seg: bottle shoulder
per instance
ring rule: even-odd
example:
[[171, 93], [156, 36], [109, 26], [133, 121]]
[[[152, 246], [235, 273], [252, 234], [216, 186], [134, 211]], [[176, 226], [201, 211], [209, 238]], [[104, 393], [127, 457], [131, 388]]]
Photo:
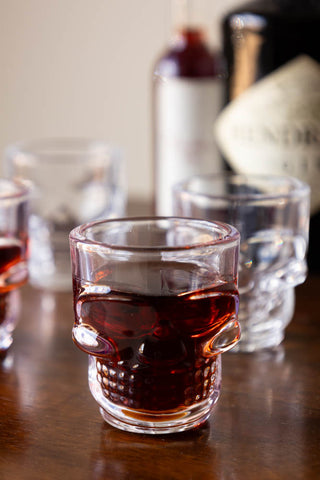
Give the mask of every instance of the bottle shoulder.
[[153, 74], [166, 77], [189, 77], [193, 78], [210, 77], [215, 77], [220, 75], [222, 70], [222, 62], [221, 55], [217, 52], [212, 52], [204, 46], [202, 47], [194, 47], [181, 50], [174, 47], [166, 50], [156, 62]]
[[221, 56], [219, 53], [212, 50], [206, 40], [202, 30], [186, 28], [176, 33], [171, 43], [156, 62], [154, 69], [154, 74], [163, 77], [187, 77], [192, 78], [215, 77], [220, 75], [222, 69]]

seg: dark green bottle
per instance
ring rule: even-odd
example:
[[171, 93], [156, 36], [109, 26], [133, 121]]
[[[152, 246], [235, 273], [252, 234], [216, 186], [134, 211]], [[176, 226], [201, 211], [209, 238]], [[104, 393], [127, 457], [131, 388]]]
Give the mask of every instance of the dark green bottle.
[[310, 184], [312, 193], [311, 210], [310, 237], [308, 260], [310, 271], [320, 273], [320, 0], [257, 0], [243, 5], [228, 14], [222, 21], [223, 45], [227, 71], [226, 100], [227, 106], [218, 120], [217, 127], [218, 142], [226, 160], [232, 170], [247, 173], [269, 173], [286, 174], [298, 177]]

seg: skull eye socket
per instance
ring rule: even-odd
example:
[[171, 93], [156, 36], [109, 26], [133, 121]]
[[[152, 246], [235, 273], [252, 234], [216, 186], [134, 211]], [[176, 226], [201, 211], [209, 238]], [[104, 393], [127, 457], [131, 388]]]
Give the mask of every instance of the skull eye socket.
[[[101, 297], [97, 296], [93, 297], [80, 297], [76, 305], [77, 317], [76, 325], [84, 325], [89, 332], [96, 332], [96, 334], [104, 339], [111, 338], [115, 340], [129, 338], [138, 338], [143, 336], [152, 331], [154, 326], [157, 322], [157, 312], [152, 306], [136, 299], [132, 301], [126, 297], [122, 297], [111, 295]], [[88, 333], [89, 336], [93, 334]]]

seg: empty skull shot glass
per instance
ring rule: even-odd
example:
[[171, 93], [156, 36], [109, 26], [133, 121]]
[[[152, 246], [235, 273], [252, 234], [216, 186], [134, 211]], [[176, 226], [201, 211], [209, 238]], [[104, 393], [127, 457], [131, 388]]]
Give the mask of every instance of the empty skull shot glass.
[[31, 187], [30, 200], [29, 235], [30, 243], [29, 273], [30, 283], [37, 288], [55, 291], [69, 291], [72, 287], [71, 281], [70, 252], [68, 238], [71, 229], [82, 223], [104, 218], [114, 218], [124, 215], [126, 207], [125, 161], [121, 150], [103, 141], [80, 138], [67, 138], [46, 138], [9, 145], [5, 150], [4, 167], [7, 177], [30, 182]]
[[199, 426], [207, 419], [219, 396], [221, 381], [221, 353], [233, 347], [239, 339], [237, 278], [238, 268], [239, 233], [234, 227], [221, 223], [170, 217], [147, 217], [94, 222], [80, 226], [69, 233], [73, 273], [75, 322], [73, 328], [73, 339], [76, 345], [89, 355], [89, 387], [100, 408], [101, 416], [111, 425], [127, 431], [156, 434], [178, 432]]
[[241, 340], [232, 352], [240, 351], [249, 352], [278, 346], [285, 337], [285, 329], [293, 317], [295, 302], [294, 287], [304, 282], [307, 273], [306, 256], [308, 241], [310, 190], [308, 185], [295, 178], [285, 176], [255, 175], [237, 175], [232, 173], [193, 177], [175, 186], [173, 192], [174, 215], [226, 222], [235, 226], [241, 234], [239, 265], [239, 292], [240, 296], [239, 317], [241, 328]]

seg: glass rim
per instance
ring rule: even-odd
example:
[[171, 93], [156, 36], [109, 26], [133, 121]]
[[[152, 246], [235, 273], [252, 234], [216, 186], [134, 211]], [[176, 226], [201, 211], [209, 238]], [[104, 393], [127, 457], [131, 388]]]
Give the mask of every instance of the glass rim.
[[[94, 221], [77, 226], [70, 232], [69, 237], [70, 242], [117, 251], [123, 251], [135, 253], [142, 253], [160, 252], [188, 251], [213, 246], [220, 246], [236, 242], [240, 242], [240, 234], [234, 226], [220, 221], [209, 221], [202, 219], [174, 216], [142, 216], [138, 217], [126, 217], [107, 219]], [[140, 246], [120, 244], [114, 244], [95, 240], [85, 237], [84, 232], [96, 226], [103, 225], [109, 225], [113, 223], [139, 223], [147, 222], [156, 223], [162, 221], [174, 221], [182, 223], [192, 222], [194, 226], [198, 225], [205, 226], [212, 232], [214, 228], [218, 228], [225, 233], [222, 237], [210, 241], [172, 246], [165, 245], [153, 246], [142, 245]]]
[[[213, 200], [238, 201], [261, 201], [293, 198], [297, 196], [302, 197], [310, 195], [310, 186], [303, 181], [293, 176], [270, 174], [244, 174], [238, 173], [227, 172], [223, 173], [203, 175], [198, 175], [180, 182], [173, 187], [173, 195], [183, 194], [190, 196], [194, 196], [198, 198], [208, 198]], [[254, 181], [264, 182], [271, 187], [273, 184], [276, 191], [276, 182], [280, 182], [284, 185], [289, 185], [294, 188], [285, 192], [273, 191], [275, 192], [250, 192], [228, 193], [205, 193], [192, 189], [191, 184], [197, 181], [209, 182], [213, 185], [229, 179], [236, 179], [243, 182], [247, 186], [253, 185]]]
[[33, 163], [44, 162], [53, 163], [65, 162], [67, 156], [67, 160], [76, 163], [88, 158], [92, 159], [96, 157], [100, 161], [111, 161], [114, 159], [121, 161], [122, 157], [122, 150], [119, 146], [100, 139], [81, 137], [64, 137], [49, 137], [39, 138], [13, 143], [7, 146], [5, 150], [5, 156], [6, 160], [13, 159], [18, 156], [24, 157], [25, 161], [30, 161]]
[[26, 182], [22, 180], [6, 178], [0, 178], [0, 202], [10, 200], [22, 201], [28, 198], [30, 193], [30, 185]]

